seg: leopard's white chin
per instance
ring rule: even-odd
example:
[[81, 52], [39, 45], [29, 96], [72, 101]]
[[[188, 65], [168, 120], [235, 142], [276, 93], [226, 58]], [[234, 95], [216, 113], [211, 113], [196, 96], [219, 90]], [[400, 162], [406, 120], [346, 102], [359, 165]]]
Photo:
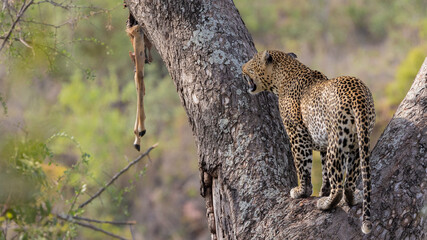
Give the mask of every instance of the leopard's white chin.
[[257, 86], [254, 82], [253, 79], [251, 79], [248, 75], [244, 74], [243, 75], [244, 80], [246, 80], [249, 86], [248, 93], [252, 94], [256, 94]]
[[252, 94], [256, 94], [257, 93], [256, 90], [256, 85], [254, 85], [248, 89], [248, 93]]

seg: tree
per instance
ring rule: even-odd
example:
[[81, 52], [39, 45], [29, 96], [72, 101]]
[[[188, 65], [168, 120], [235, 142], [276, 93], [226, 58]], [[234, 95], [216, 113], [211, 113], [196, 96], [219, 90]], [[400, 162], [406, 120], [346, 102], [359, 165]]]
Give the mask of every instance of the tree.
[[247, 87], [241, 77], [241, 67], [256, 51], [253, 41], [232, 1], [221, 0], [193, 1], [128, 0], [127, 5], [153, 43], [169, 70], [189, 119], [198, 149], [201, 178], [201, 193], [206, 201], [208, 223], [213, 239], [291, 239], [295, 238], [358, 239], [363, 237], [368, 239], [387, 238], [424, 238], [427, 227], [426, 216], [426, 160], [425, 156], [426, 136], [425, 110], [427, 106], [425, 89], [427, 68], [426, 61], [413, 86], [373, 151], [372, 158], [373, 191], [372, 218], [374, 227], [371, 234], [364, 236], [360, 230], [360, 206], [351, 208], [342, 205], [328, 213], [317, 210], [315, 206], [317, 198], [294, 200], [289, 197], [289, 190], [297, 184], [296, 175], [286, 134], [282, 125], [275, 96], [267, 93], [251, 96], [245, 92]]

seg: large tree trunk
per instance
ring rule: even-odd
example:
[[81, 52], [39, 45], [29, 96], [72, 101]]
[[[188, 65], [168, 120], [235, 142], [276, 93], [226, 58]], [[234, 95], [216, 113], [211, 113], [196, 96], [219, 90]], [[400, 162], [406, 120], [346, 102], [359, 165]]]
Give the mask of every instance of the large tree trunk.
[[[200, 1], [128, 0], [128, 6], [154, 44], [169, 70], [189, 119], [198, 148], [199, 162], [201, 174], [201, 192], [206, 201], [208, 223], [213, 239], [282, 239], [293, 238], [358, 239], [363, 236], [361, 231], [360, 206], [351, 208], [342, 206], [328, 212], [316, 210], [316, 198], [297, 200], [290, 199], [289, 191], [297, 182], [287, 137], [281, 122], [276, 99], [273, 95], [265, 93], [254, 96], [248, 95], [246, 83], [241, 79], [241, 66], [257, 52], [251, 38], [232, 1], [228, 0], [214, 0]], [[372, 233], [363, 237], [375, 239], [378, 235], [401, 238], [405, 236], [424, 237], [426, 229], [426, 163], [425, 159], [426, 133], [425, 114], [426, 110], [425, 71], [418, 79], [418, 83], [404, 102], [375, 149], [372, 158], [373, 191], [372, 218], [374, 225]]]
[[401, 103], [391, 121], [380, 138], [372, 153], [371, 163], [372, 169], [373, 192], [372, 197], [373, 201], [372, 210], [374, 217], [374, 229], [371, 235], [389, 239], [407, 239], [427, 239], [427, 227], [427, 147], [427, 57], [420, 69], [412, 86], [405, 98]]

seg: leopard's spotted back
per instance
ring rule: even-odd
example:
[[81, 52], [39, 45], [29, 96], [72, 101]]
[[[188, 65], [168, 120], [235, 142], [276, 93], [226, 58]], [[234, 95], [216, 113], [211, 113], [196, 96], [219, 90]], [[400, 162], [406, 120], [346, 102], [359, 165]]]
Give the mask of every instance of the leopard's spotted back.
[[[295, 164], [301, 185], [291, 190], [291, 198], [309, 197], [312, 192], [311, 178], [312, 150], [317, 150], [321, 152], [323, 181], [320, 195], [324, 197], [318, 200], [318, 208], [325, 210], [335, 207], [344, 194], [344, 198], [349, 205], [356, 204], [354, 195], [357, 177], [362, 169], [363, 189], [364, 194], [363, 203], [363, 218], [362, 231], [366, 233], [370, 232], [372, 225], [370, 221], [370, 203], [371, 181], [369, 159], [369, 152], [370, 136], [375, 120], [375, 114], [372, 96], [365, 84], [356, 78], [347, 76], [329, 79], [320, 72], [312, 70], [296, 60], [296, 55], [288, 54], [278, 51], [266, 51], [257, 54], [242, 67], [243, 73], [251, 86], [250, 93], [254, 94], [263, 91], [270, 91], [278, 95], [280, 112], [285, 127], [290, 139]], [[343, 172], [345, 168], [347, 172], [345, 182]]]

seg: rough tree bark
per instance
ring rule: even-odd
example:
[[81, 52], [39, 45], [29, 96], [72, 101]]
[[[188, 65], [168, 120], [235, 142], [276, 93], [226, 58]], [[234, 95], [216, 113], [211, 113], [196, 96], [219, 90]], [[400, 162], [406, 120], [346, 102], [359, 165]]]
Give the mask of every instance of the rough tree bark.
[[372, 217], [374, 227], [371, 234], [364, 236], [361, 231], [360, 206], [351, 208], [341, 206], [329, 212], [318, 211], [315, 206], [317, 198], [294, 200], [289, 198], [289, 191], [297, 182], [287, 137], [281, 122], [276, 99], [273, 95], [264, 93], [254, 96], [248, 95], [246, 83], [241, 79], [241, 67], [256, 51], [252, 39], [231, 0], [200, 0], [176, 1], [154, 0], [128, 0], [128, 7], [151, 39], [165, 63], [174, 82], [190, 122], [198, 149], [201, 178], [201, 193], [206, 199], [208, 225], [214, 239], [321, 239], [375, 239], [379, 236], [393, 238], [424, 238], [426, 230], [426, 161], [425, 157], [426, 137], [426, 62], [424, 69], [375, 148], [372, 157], [373, 192]]

